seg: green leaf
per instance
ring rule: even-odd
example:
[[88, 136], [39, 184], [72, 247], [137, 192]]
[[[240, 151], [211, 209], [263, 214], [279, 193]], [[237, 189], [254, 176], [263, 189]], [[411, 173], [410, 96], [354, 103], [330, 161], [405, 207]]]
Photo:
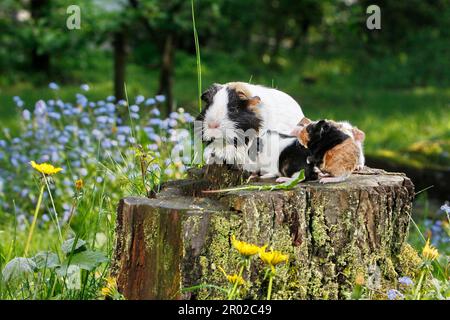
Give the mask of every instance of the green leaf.
[[[73, 250], [73, 254], [74, 253], [86, 250], [85, 244], [87, 243], [83, 240], [79, 238], [72, 238], [68, 240], [67, 240], [63, 243], [61, 248], [63, 252], [67, 255], [71, 253]], [[76, 239], [76, 243], [75, 245], [75, 241]]]
[[29, 258], [18, 257], [11, 260], [4, 268], [2, 272], [3, 281], [6, 283], [22, 281], [29, 279], [37, 268], [35, 262]]
[[101, 252], [87, 250], [85, 251], [74, 254], [70, 259], [68, 257], [64, 264], [65, 265], [69, 264], [71, 265], [75, 265], [82, 269], [90, 271], [94, 269], [99, 265], [104, 262], [108, 261], [107, 257]]
[[305, 174], [303, 169], [298, 174], [298, 175], [290, 180], [280, 184], [268, 185], [249, 185], [245, 186], [226, 189], [214, 190], [208, 190], [202, 192], [204, 193], [220, 193], [236, 191], [262, 191], [285, 190], [290, 190], [296, 186], [305, 179]]
[[287, 181], [277, 186], [279, 188], [288, 190], [294, 188], [298, 183], [302, 182], [305, 178], [305, 174], [304, 170], [301, 170], [297, 176], [298, 177], [296, 177], [289, 181]]
[[65, 273], [61, 276], [65, 277], [65, 283], [68, 289], [74, 289], [76, 290], [81, 288], [81, 270], [78, 266], [74, 265], [71, 265], [67, 267], [69, 268], [65, 268]]
[[51, 269], [60, 266], [60, 262], [58, 257], [55, 253], [51, 252], [39, 252], [32, 258], [35, 263], [37, 268], [40, 269], [46, 269], [44, 268]]

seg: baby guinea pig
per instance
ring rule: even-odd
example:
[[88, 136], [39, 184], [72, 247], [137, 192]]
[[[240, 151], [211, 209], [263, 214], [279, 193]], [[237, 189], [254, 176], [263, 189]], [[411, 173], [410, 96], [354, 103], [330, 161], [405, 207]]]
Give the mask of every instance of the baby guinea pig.
[[[354, 126], [347, 121], [341, 121], [337, 122], [332, 120], [326, 120], [348, 135], [353, 138], [359, 149], [359, 156], [358, 165], [356, 169], [358, 171], [363, 169], [365, 165], [365, 158], [363, 148], [363, 143], [365, 139], [365, 133], [361, 130], [355, 126]], [[295, 129], [290, 134], [297, 137], [302, 128], [313, 122], [308, 118], [304, 117], [297, 125]]]
[[318, 168], [325, 175], [320, 178], [319, 182], [323, 183], [338, 182], [344, 181], [358, 166], [360, 159], [360, 150], [355, 140], [341, 127], [334, 122], [323, 120], [312, 122], [307, 119], [300, 123], [300, 130], [294, 130], [299, 140], [300, 144], [309, 149], [312, 155], [307, 160]]

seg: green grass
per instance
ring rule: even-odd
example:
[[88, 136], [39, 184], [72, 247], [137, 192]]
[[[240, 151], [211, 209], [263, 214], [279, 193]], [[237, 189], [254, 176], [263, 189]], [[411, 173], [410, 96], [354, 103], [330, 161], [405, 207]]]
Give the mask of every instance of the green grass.
[[[133, 121], [125, 119], [123, 125], [130, 125], [133, 135], [127, 138], [135, 138], [138, 145], [132, 142], [104, 147], [94, 136], [94, 129], [100, 130], [104, 140], [119, 139], [120, 128], [114, 123], [102, 127], [96, 120], [97, 115], [89, 108], [83, 108], [83, 117], [92, 119], [89, 123], [82, 123], [80, 118], [66, 117], [60, 119], [44, 118], [48, 123], [40, 126], [42, 117], [36, 116], [26, 124], [25, 119], [7, 141], [20, 137], [17, 147], [27, 160], [14, 167], [11, 162], [15, 149], [6, 146], [8, 154], [0, 159], [1, 178], [0, 197], [2, 204], [0, 211], [0, 299], [90, 299], [105, 298], [100, 291], [108, 283], [115, 299], [120, 297], [113, 285], [107, 282], [110, 271], [114, 238], [115, 214], [119, 200], [128, 195], [145, 196], [158, 187], [162, 181], [183, 177], [182, 163], [174, 157], [167, 163], [176, 141], [172, 136], [186, 125], [186, 120], [180, 112], [173, 131], [165, 130], [154, 124], [153, 130], [158, 139], [149, 137], [142, 128], [148, 126], [149, 120], [162, 120], [148, 111], [160, 105], [156, 103], [153, 107], [141, 108], [139, 117]], [[40, 152], [51, 146], [59, 146], [56, 159], [51, 161], [56, 166], [63, 166], [63, 170], [50, 178], [45, 178], [30, 167], [28, 160], [38, 160]], [[79, 91], [78, 86], [61, 86], [61, 90], [57, 92], [44, 88], [36, 99], [61, 97], [66, 102], [73, 101], [72, 96]], [[74, 248], [64, 249], [64, 243], [73, 238], [81, 239], [86, 242], [82, 250]], [[52, 266], [37, 267], [37, 260], [45, 252], [52, 252]], [[52, 135], [54, 128], [62, 129], [61, 134], [71, 133], [70, 143], [59, 142], [58, 135]], [[90, 98], [106, 99], [98, 89], [87, 94]], [[118, 105], [115, 110], [107, 113], [115, 121], [120, 110]], [[82, 177], [84, 188], [77, 187], [76, 182]], [[82, 141], [81, 135], [92, 135], [91, 139]], [[36, 228], [32, 228], [31, 217], [36, 217]], [[45, 130], [44, 139], [37, 134], [40, 129]], [[66, 129], [70, 126], [78, 128], [76, 133]], [[37, 92], [30, 90], [29, 101]], [[157, 147], [157, 151], [146, 147], [150, 144]], [[21, 195], [11, 189], [27, 191]], [[42, 205], [39, 200], [44, 189]], [[162, 169], [153, 169], [155, 164]], [[58, 220], [64, 223], [59, 228]], [[27, 246], [29, 238], [31, 246]]]
[[[277, 87], [293, 96], [301, 105], [305, 115], [313, 119], [324, 118], [332, 118], [338, 120], [348, 120], [366, 132], [365, 150], [368, 155], [385, 157], [404, 164], [419, 167], [450, 167], [450, 88], [425, 87], [411, 88], [383, 88], [370, 86], [355, 77], [350, 66], [340, 59], [308, 59], [299, 64], [289, 59], [279, 58], [275, 67], [260, 61], [250, 61], [240, 56], [235, 57], [221, 53], [207, 53], [202, 53], [202, 80], [204, 88], [215, 82], [221, 83], [239, 80]], [[15, 94], [21, 96], [28, 108], [39, 99], [49, 99], [55, 94], [47, 87], [47, 83], [37, 86], [28, 81], [0, 88], [0, 126], [14, 128], [18, 125], [12, 98]], [[177, 55], [174, 92], [177, 106], [182, 107], [194, 114], [198, 113], [198, 88], [194, 81], [197, 77], [196, 58], [181, 53]], [[87, 96], [92, 99], [102, 99], [113, 92], [110, 60], [98, 58], [98, 67], [86, 70], [82, 77], [79, 71], [73, 76], [79, 79], [79, 84], [64, 84], [58, 95], [67, 100], [73, 99], [81, 83], [87, 83], [92, 87]], [[158, 70], [139, 66], [131, 63], [127, 70], [127, 85], [129, 97], [141, 94], [148, 96], [153, 95], [157, 88]], [[314, 84], [308, 84], [302, 80], [306, 77], [314, 79]]]
[[[54, 267], [45, 267], [26, 277], [22, 276], [19, 270], [15, 270], [17, 280], [8, 282], [8, 284], [0, 282], [0, 299], [36, 299], [40, 300], [51, 299], [96, 299], [101, 298], [100, 289], [106, 285], [106, 279], [109, 274], [109, 262], [83, 261], [85, 265], [81, 267], [80, 277], [71, 275], [68, 270], [62, 277]], [[67, 224], [62, 230], [64, 239], [76, 238], [86, 240], [86, 249], [90, 252], [94, 252], [111, 260], [114, 241], [115, 207], [116, 202], [108, 197], [105, 186], [99, 188], [94, 185], [86, 188], [79, 200], [74, 203], [77, 214], [72, 221], [69, 229]], [[22, 229], [18, 229], [14, 216], [0, 214], [1, 219], [0, 228], [0, 269], [4, 270], [5, 266], [15, 257], [24, 257], [24, 249], [28, 234], [29, 225], [21, 225]], [[30, 254], [26, 258], [33, 258], [37, 253], [49, 252], [55, 255], [62, 266], [66, 263], [78, 268], [77, 262], [71, 260], [76, 254], [74, 248], [68, 253], [63, 252], [57, 229], [52, 222], [43, 223], [39, 216], [39, 224], [33, 236], [30, 249]], [[45, 211], [50, 209], [47, 202]]]

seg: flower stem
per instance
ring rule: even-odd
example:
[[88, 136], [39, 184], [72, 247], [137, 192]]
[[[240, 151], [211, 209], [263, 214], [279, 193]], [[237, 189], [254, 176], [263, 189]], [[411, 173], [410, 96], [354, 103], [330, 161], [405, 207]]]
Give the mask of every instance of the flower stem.
[[69, 215], [67, 225], [67, 229], [70, 229], [70, 224], [71, 224], [75, 209], [77, 205], [78, 201], [78, 200], [79, 199], [75, 198], [72, 203], [72, 204]]
[[272, 272], [270, 272], [269, 278], [269, 282], [267, 296], [267, 300], [271, 300], [272, 289], [273, 283], [273, 279], [274, 273]]
[[[235, 292], [236, 294], [238, 283], [239, 281], [237, 280], [234, 285], [231, 291], [228, 296], [228, 300], [229, 300], [233, 299]], [[243, 272], [245, 265], [246, 264], [242, 264], [241, 269], [240, 267], [239, 278], [243, 277], [242, 276]]]
[[58, 215], [55, 206], [53, 198], [48, 181], [46, 176], [44, 175], [45, 184], [46, 184], [49, 195], [51, 201], [52, 207], [54, 211], [56, 227], [57, 227], [59, 237], [61, 244], [63, 241], [63, 239], [60, 226], [59, 224]]
[[24, 255], [27, 256], [28, 252], [31, 242], [32, 236], [34, 232], [35, 227], [37, 220], [38, 215], [40, 207], [42, 203], [43, 195], [45, 186], [46, 185], [42, 184], [37, 204], [35, 210], [33, 219], [28, 236], [27, 241], [25, 248]]
[[419, 300], [420, 298], [420, 291], [424, 277], [426, 269], [424, 268], [421, 272], [420, 278], [415, 291], [414, 298], [415, 300]]

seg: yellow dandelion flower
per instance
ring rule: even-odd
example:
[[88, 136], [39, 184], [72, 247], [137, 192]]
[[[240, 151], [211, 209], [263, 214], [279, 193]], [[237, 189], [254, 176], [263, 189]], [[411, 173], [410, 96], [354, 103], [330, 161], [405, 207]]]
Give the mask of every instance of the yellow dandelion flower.
[[117, 283], [115, 278], [111, 277], [107, 277], [106, 280], [106, 285], [105, 287], [101, 289], [101, 294], [106, 297], [110, 297], [114, 296], [117, 291]]
[[262, 249], [258, 246], [245, 242], [237, 240], [236, 239], [234, 235], [233, 235], [231, 240], [232, 244], [241, 255], [248, 257], [256, 254]]
[[233, 275], [227, 275], [227, 280], [232, 284], [238, 283], [238, 285], [245, 285], [245, 280], [240, 276], [236, 274], [231, 274]]
[[284, 254], [279, 251], [275, 251], [271, 249], [270, 251], [265, 251], [266, 247], [265, 245], [259, 252], [259, 256], [264, 263], [268, 265], [274, 270], [274, 267], [279, 264], [288, 261], [289, 256]]
[[109, 287], [113, 287], [113, 288], [117, 287], [117, 283], [115, 278], [111, 277], [107, 277], [106, 280]]
[[75, 186], [77, 191], [80, 191], [84, 186], [84, 181], [81, 179], [79, 179], [75, 181]]
[[41, 164], [37, 164], [35, 161], [31, 161], [30, 163], [33, 168], [39, 172], [46, 175], [52, 175], [57, 173], [63, 170], [63, 169], [58, 167], [54, 167], [53, 165], [46, 163]]
[[242, 276], [240, 276], [236, 274], [227, 274], [223, 268], [219, 267], [220, 270], [224, 275], [228, 281], [229, 282], [234, 285], [235, 284], [237, 283], [239, 285], [245, 285], [246, 282], [245, 281]]
[[105, 287], [101, 289], [101, 294], [106, 297], [108, 297], [112, 295], [111, 289], [109, 287]]
[[430, 244], [430, 240], [429, 237], [422, 251], [422, 256], [427, 260], [432, 261], [438, 258], [439, 257], [439, 253], [437, 249], [433, 246]]

